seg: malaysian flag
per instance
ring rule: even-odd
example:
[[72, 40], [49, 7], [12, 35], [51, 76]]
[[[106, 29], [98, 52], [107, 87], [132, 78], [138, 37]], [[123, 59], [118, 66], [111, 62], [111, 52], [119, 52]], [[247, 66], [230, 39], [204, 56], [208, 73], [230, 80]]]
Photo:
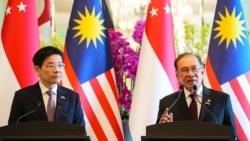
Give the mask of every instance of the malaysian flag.
[[107, 22], [105, 18], [104, 5], [101, 0], [75, 0], [73, 5], [67, 33], [64, 53], [65, 69], [67, 77], [63, 83], [63, 85], [67, 85], [80, 94], [81, 101], [85, 116], [87, 127], [87, 132], [92, 141], [99, 140], [103, 141], [110, 140], [116, 140], [123, 141], [123, 135], [120, 114], [118, 104], [118, 95], [115, 80], [111, 50], [109, 41], [108, 30], [106, 26]]
[[230, 94], [231, 99], [234, 112], [237, 133], [241, 141], [250, 140], [250, 103], [250, 97], [249, 93], [250, 89], [250, 49], [247, 30], [246, 23], [243, 10], [240, 1], [236, 0], [218, 0], [214, 18], [211, 37], [206, 65], [206, 75], [205, 80], [211, 88], [225, 92]]

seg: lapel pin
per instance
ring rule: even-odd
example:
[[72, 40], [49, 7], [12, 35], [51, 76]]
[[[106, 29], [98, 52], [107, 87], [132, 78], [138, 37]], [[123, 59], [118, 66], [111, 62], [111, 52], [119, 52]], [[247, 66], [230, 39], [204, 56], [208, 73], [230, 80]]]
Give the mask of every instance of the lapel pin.
[[65, 99], [65, 97], [63, 96], [60, 97], [63, 99]]
[[211, 101], [210, 99], [206, 99], [208, 100], [206, 101], [205, 104], [210, 105]]

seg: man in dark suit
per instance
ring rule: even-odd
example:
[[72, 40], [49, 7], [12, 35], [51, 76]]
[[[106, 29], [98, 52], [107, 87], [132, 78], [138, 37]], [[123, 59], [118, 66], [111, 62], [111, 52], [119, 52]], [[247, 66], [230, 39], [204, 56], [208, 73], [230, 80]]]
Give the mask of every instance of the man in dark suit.
[[[202, 84], [203, 79], [204, 69], [202, 62], [199, 56], [189, 53], [183, 53], [177, 57], [174, 63], [176, 71], [176, 76], [178, 80], [182, 87], [180, 91], [171, 94], [164, 97], [160, 100], [157, 121], [157, 123], [163, 123], [177, 121], [187, 121], [196, 120], [209, 122], [213, 122], [217, 124], [226, 125], [232, 127], [232, 135], [234, 139], [237, 139], [236, 129], [234, 121], [234, 117], [230, 97], [228, 94], [210, 89], [206, 87]], [[193, 115], [190, 111], [193, 104], [195, 105], [195, 112]], [[194, 101], [191, 105], [193, 99], [189, 96], [194, 92]]]
[[[62, 52], [58, 49], [52, 46], [48, 46], [40, 49], [33, 57], [34, 69], [40, 79], [36, 84], [23, 88], [15, 92], [8, 123], [10, 124], [19, 122], [38, 121], [53, 121], [71, 123], [80, 125], [85, 127], [84, 115], [82, 109], [79, 94], [67, 88], [63, 87], [57, 84], [61, 81], [64, 67], [63, 56]], [[51, 92], [51, 96], [46, 93]], [[52, 106], [49, 106], [51, 101]]]

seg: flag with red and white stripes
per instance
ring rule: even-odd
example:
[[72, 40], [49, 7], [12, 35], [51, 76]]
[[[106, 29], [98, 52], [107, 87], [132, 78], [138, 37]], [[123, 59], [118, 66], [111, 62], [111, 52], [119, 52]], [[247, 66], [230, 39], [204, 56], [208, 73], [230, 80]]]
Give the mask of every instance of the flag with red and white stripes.
[[38, 81], [38, 77], [34, 71], [32, 60], [34, 54], [39, 48], [39, 38], [38, 25], [36, 11], [36, 1], [32, 0], [9, 0], [6, 6], [2, 28], [1, 32], [0, 49], [0, 69], [1, 67], [0, 76], [1, 80], [0, 83], [0, 87], [1, 91], [0, 96], [0, 104], [1, 124], [7, 124], [8, 118], [13, 97], [15, 90], [19, 89], [34, 83]]
[[246, 21], [244, 16], [244, 12], [241, 5], [240, 1], [230, 0], [219, 0], [217, 3], [212, 30], [207, 60], [206, 63], [206, 68], [205, 83], [212, 88], [230, 94], [231, 99], [234, 112], [237, 133], [240, 140], [250, 140], [250, 103], [250, 93], [249, 95], [250, 87], [250, 49], [247, 30], [246, 25]]
[[73, 4], [71, 15], [67, 32], [64, 54], [66, 77], [63, 82], [63, 85], [71, 88], [80, 94], [80, 97], [85, 117], [87, 132], [92, 141], [98, 140], [102, 141], [115, 140], [123, 141], [123, 136], [120, 113], [118, 103], [118, 95], [115, 80], [112, 57], [108, 33], [107, 22], [105, 18], [106, 14], [103, 8], [104, 4], [100, 1], [86, 0], [75, 0]]
[[139, 61], [135, 83], [129, 120], [130, 133], [131, 133], [133, 140], [137, 141], [141, 140], [141, 136], [145, 135], [146, 126], [151, 124], [155, 124], [156, 121], [159, 103], [159, 100], [166, 95], [178, 90], [178, 83], [176, 78], [174, 64], [173, 64], [176, 57], [174, 44], [173, 31], [172, 17], [170, 0], [151, 0], [151, 3], [149, 4], [145, 26], [144, 34], [143, 36]]
[[40, 38], [47, 43], [49, 43], [51, 42], [52, 30], [55, 28], [51, 27], [55, 25], [52, 25], [52, 5], [51, 6], [52, 2], [51, 0], [39, 0], [35, 2], [37, 3], [38, 22], [39, 28]]

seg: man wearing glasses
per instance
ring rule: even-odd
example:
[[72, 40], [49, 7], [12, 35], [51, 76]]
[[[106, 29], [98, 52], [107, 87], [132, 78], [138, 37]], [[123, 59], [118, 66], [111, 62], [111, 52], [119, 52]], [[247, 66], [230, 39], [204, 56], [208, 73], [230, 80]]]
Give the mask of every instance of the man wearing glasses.
[[84, 115], [82, 109], [79, 94], [71, 90], [57, 84], [61, 81], [64, 68], [63, 56], [62, 52], [58, 49], [52, 46], [44, 47], [37, 51], [33, 58], [34, 69], [36, 73], [40, 79], [37, 83], [21, 89], [15, 92], [12, 104], [8, 124], [32, 121], [47, 121], [54, 122], [52, 121], [76, 124], [85, 127]]
[[226, 125], [232, 127], [232, 135], [234, 139], [237, 139], [236, 128], [235, 129], [234, 117], [230, 97], [228, 94], [210, 89], [204, 86], [202, 82], [203, 80], [204, 68], [200, 57], [191, 53], [183, 53], [178, 56], [175, 61], [174, 64], [176, 72], [176, 76], [181, 86], [179, 91], [172, 94], [166, 96], [160, 100], [159, 104], [159, 108], [157, 120], [157, 123], [163, 123], [177, 121], [201, 121], [212, 122], [217, 124]]

